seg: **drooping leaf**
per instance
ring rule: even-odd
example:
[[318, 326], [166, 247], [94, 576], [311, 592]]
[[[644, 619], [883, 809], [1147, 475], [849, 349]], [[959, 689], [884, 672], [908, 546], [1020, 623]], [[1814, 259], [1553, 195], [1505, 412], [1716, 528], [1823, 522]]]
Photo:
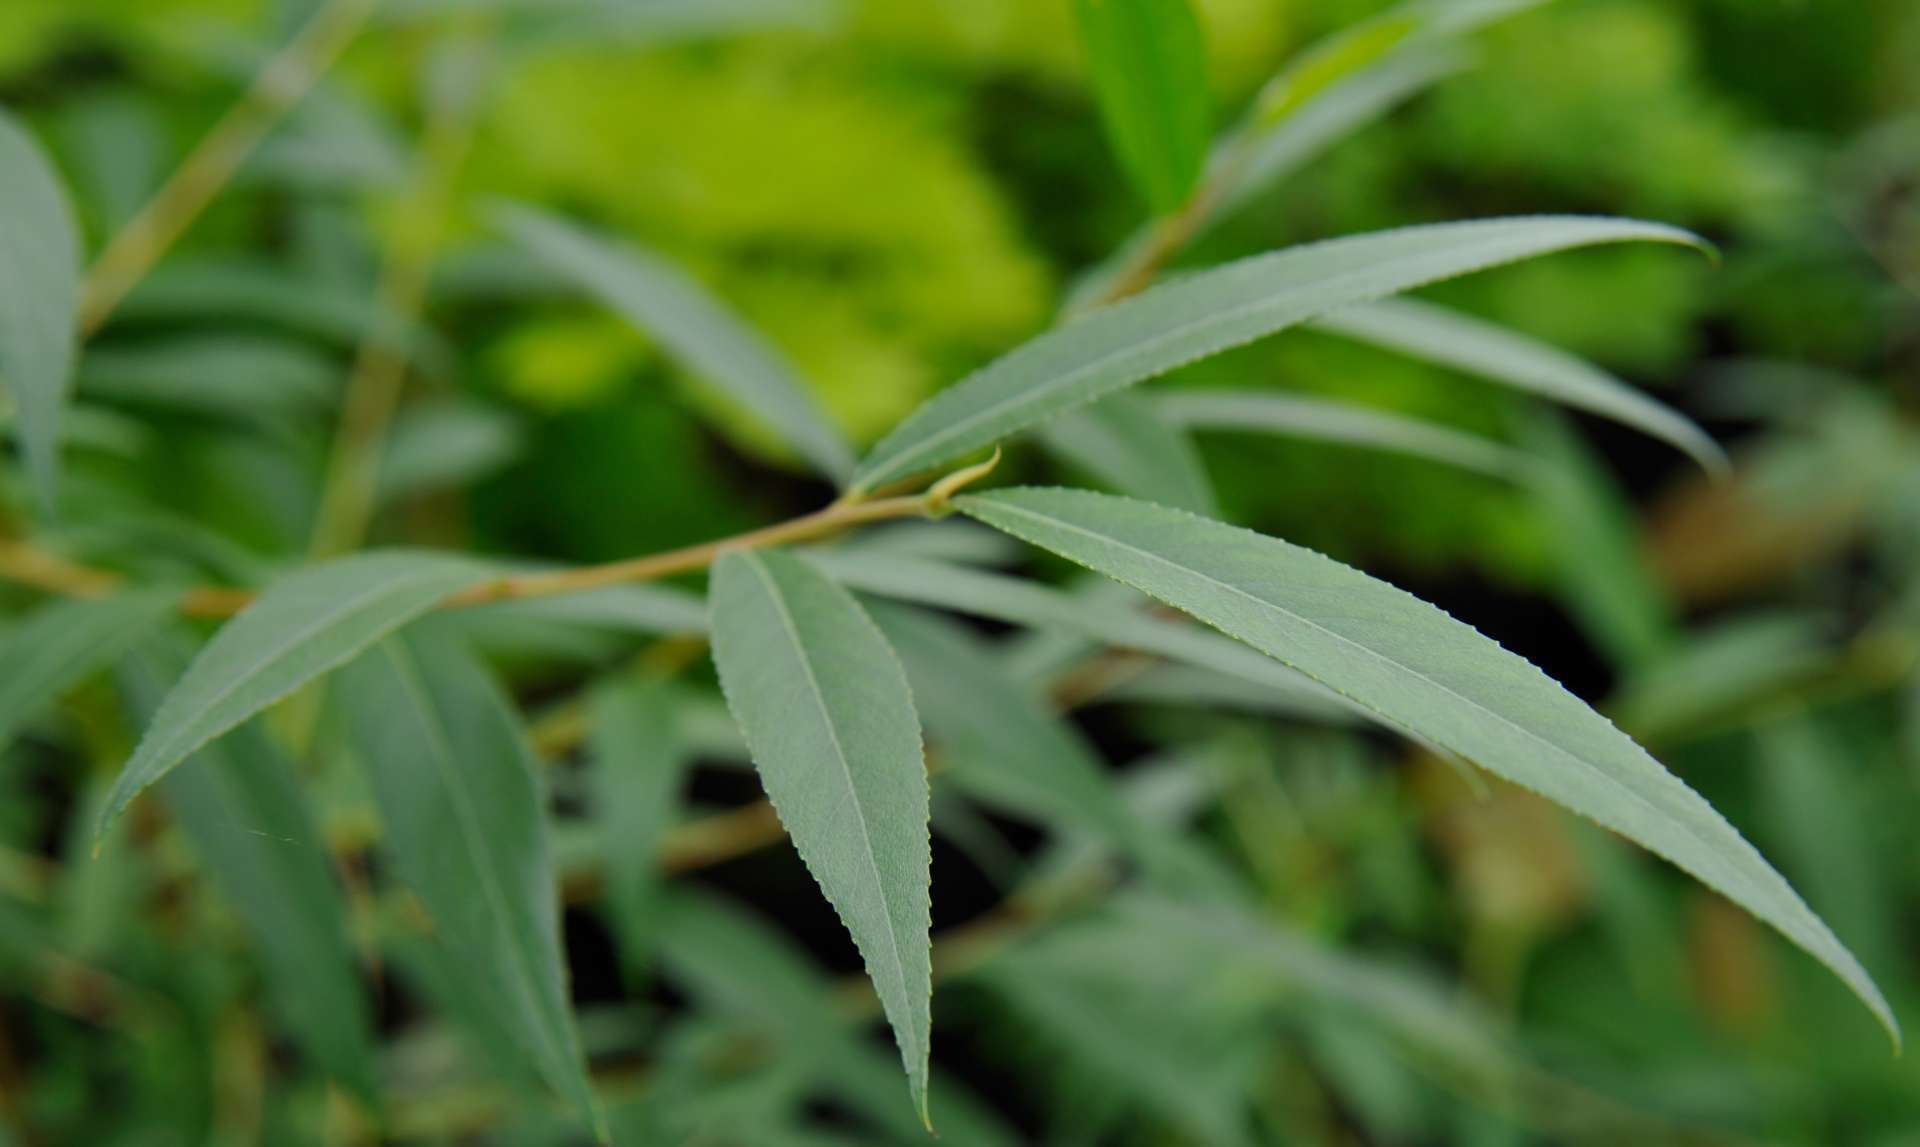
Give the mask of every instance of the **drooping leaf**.
[[1202, 171], [1211, 134], [1211, 112], [1204, 43], [1199, 22], [1189, 0], [1076, 0], [1075, 8], [1106, 133], [1134, 185], [1157, 213], [1172, 213], [1186, 201]]
[[1292, 436], [1394, 451], [1499, 476], [1509, 476], [1524, 467], [1524, 457], [1505, 445], [1451, 428], [1355, 404], [1307, 396], [1248, 390], [1180, 390], [1153, 397], [1153, 410], [1162, 420], [1188, 428]]
[[769, 343], [684, 273], [661, 258], [634, 245], [595, 235], [560, 218], [526, 207], [509, 206], [496, 213], [499, 227], [543, 262], [560, 271], [639, 328], [651, 334], [701, 376], [723, 390], [830, 479], [843, 481], [853, 469], [852, 450], [793, 370]]
[[483, 563], [453, 555], [411, 551], [386, 551], [361, 554], [299, 570], [277, 581], [209, 641], [160, 707], [114, 786], [97, 830], [102, 834], [140, 792], [166, 774], [189, 754], [304, 685], [343, 664], [450, 595], [487, 577], [491, 571]]
[[110, 665], [173, 612], [177, 595], [166, 591], [121, 592], [102, 599], [65, 599], [43, 606], [17, 624], [0, 639], [0, 725], [0, 751], [4, 751], [24, 723], [81, 680]]
[[1074, 728], [1049, 710], [1037, 694], [1008, 677], [1003, 666], [965, 630], [932, 614], [883, 602], [873, 609], [873, 616], [904, 664], [918, 709], [948, 768], [944, 775], [985, 800], [1043, 820], [1080, 826], [1126, 848], [1136, 840], [1132, 819], [1094, 750]]
[[1096, 476], [1118, 492], [1204, 514], [1216, 514], [1213, 494], [1204, 467], [1191, 441], [1179, 428], [1161, 420], [1152, 404], [1138, 395], [1124, 392], [1048, 423], [1041, 431], [1043, 443], [1057, 455]]
[[665, 681], [636, 675], [608, 682], [596, 690], [591, 701], [589, 750], [595, 808], [605, 843], [603, 862], [608, 873], [608, 908], [616, 935], [621, 938], [623, 962], [629, 969], [643, 969], [660, 926], [662, 881], [659, 859], [662, 842], [683, 804], [680, 789], [691, 759], [676, 727], [675, 695]]
[[550, 856], [545, 798], [518, 716], [482, 666], [451, 634], [427, 628], [381, 642], [341, 673], [337, 693], [384, 823], [383, 846], [431, 918], [435, 944], [467, 968], [483, 992], [462, 996], [489, 1013], [475, 1023], [478, 1030], [512, 1032], [514, 1044], [505, 1050], [522, 1058], [539, 1078], [593, 1124], [600, 1122], [568, 999], [555, 873]]
[[1664, 856], [1773, 926], [1831, 968], [1898, 1038], [1898, 1025], [1872, 982], [1845, 948], [1744, 838], [1702, 799], [1616, 728], [1528, 664], [1430, 605], [1312, 551], [1182, 512], [1092, 492], [1019, 489], [960, 499], [963, 512], [1128, 584], [1185, 611], [1339, 691], [1388, 722], [1568, 807]]
[[[318, 1064], [370, 1103], [379, 1102], [371, 1018], [347, 931], [345, 906], [324, 841], [308, 809], [293, 766], [257, 722], [251, 722], [218, 745], [203, 747], [163, 782], [160, 793], [201, 859], [206, 876], [230, 899], [260, 953], [272, 997], [292, 1038], [307, 1046]], [[127, 658], [124, 673], [132, 703], [149, 718], [189, 660], [183, 643], [156, 640]]]
[[747, 739], [767, 793], [800, 854], [853, 935], [899, 1043], [915, 1101], [926, 1115], [930, 1019], [929, 795], [919, 725], [906, 678], [886, 640], [851, 595], [799, 557], [779, 552], [742, 551], [724, 555], [714, 568], [711, 592], [714, 655], [726, 697]]
[[1136, 296], [1034, 339], [923, 404], [875, 447], [855, 472], [853, 488], [861, 492], [933, 468], [1094, 399], [1177, 367], [1325, 314], [1443, 279], [1558, 250], [1622, 241], [1697, 242], [1685, 232], [1660, 225], [1613, 219], [1544, 216], [1416, 227], [1319, 242], [1242, 260]]
[[21, 123], [0, 108], [0, 216], [0, 384], [9, 392], [20, 419], [26, 466], [43, 509], [52, 506], [57, 483], [60, 424], [69, 393], [77, 345], [81, 250], [77, 224], [53, 164]]
[[1336, 312], [1314, 321], [1317, 328], [1465, 371], [1632, 426], [1685, 452], [1709, 472], [1724, 472], [1728, 463], [1719, 446], [1688, 418], [1617, 378], [1560, 349], [1505, 328], [1428, 303], [1411, 300], [1387, 300]]

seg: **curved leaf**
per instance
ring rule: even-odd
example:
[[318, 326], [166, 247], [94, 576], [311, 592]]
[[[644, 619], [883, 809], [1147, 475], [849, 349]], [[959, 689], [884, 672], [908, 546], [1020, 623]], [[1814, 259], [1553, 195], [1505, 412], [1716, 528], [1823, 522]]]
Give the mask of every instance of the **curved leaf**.
[[1168, 426], [1149, 402], [1137, 394], [1121, 393], [1047, 424], [1041, 431], [1043, 442], [1053, 453], [1096, 476], [1121, 493], [1206, 514], [1216, 513], [1213, 492], [1203, 465], [1191, 440], [1176, 426]]
[[529, 208], [511, 205], [496, 212], [499, 226], [518, 244], [583, 287], [637, 327], [651, 334], [704, 378], [718, 386], [823, 473], [836, 481], [843, 481], [853, 468], [853, 452], [801, 381], [773, 347], [688, 276], [658, 256], [633, 245], [598, 236], [557, 217]]
[[935, 467], [1086, 402], [1177, 367], [1334, 311], [1462, 274], [1558, 250], [1620, 241], [1699, 242], [1683, 231], [1661, 225], [1600, 218], [1542, 216], [1408, 228], [1309, 244], [1232, 263], [1115, 304], [1025, 344], [925, 403], [876, 446], [854, 474], [853, 489], [864, 491]]
[[1391, 723], [1580, 813], [1664, 856], [1773, 926], [1835, 971], [1898, 1039], [1897, 1023], [1865, 971], [1779, 875], [1713, 808], [1607, 721], [1524, 661], [1425, 602], [1310, 550], [1175, 510], [1092, 492], [1028, 488], [964, 497], [955, 503], [963, 512], [1165, 601], [1338, 690]]
[[209, 641], [161, 706], [111, 791], [96, 832], [102, 836], [133, 799], [197, 749], [307, 683], [336, 668], [452, 594], [489, 576], [489, 567], [466, 558], [426, 552], [390, 551], [362, 554], [300, 570], [277, 581]]
[[341, 674], [338, 696], [367, 771], [384, 826], [383, 845], [432, 919], [434, 941], [481, 989], [457, 997], [488, 1012], [475, 1023], [479, 1030], [512, 1032], [514, 1044], [491, 1051], [523, 1057], [542, 1080], [596, 1126], [599, 1119], [568, 1000], [555, 872], [547, 838], [546, 801], [518, 717], [480, 664], [447, 633], [429, 631], [385, 640]]
[[1157, 214], [1177, 210], [1191, 193], [1205, 161], [1211, 130], [1211, 113], [1202, 30], [1189, 0], [1077, 0], [1075, 8], [1106, 133], [1129, 176]]
[[1474, 374], [1635, 427], [1682, 450], [1711, 473], [1725, 472], [1728, 461], [1718, 445], [1687, 417], [1590, 364], [1546, 343], [1440, 306], [1412, 300], [1389, 300], [1336, 312], [1314, 321], [1317, 328]]
[[9, 745], [22, 724], [81, 680], [108, 666], [173, 613], [177, 595], [163, 590], [114, 594], [106, 598], [60, 600], [41, 607], [10, 630], [0, 642], [0, 718], [0, 752]]
[[21, 428], [27, 468], [42, 507], [52, 506], [57, 482], [59, 430], [70, 387], [77, 344], [81, 249], [77, 224], [51, 162], [21, 123], [0, 109], [0, 229], [0, 381], [13, 397]]
[[1244, 432], [1264, 432], [1378, 448], [1421, 457], [1498, 476], [1509, 476], [1525, 464], [1524, 456], [1502, 444], [1436, 424], [1354, 404], [1311, 397], [1250, 390], [1181, 390], [1155, 397], [1154, 409], [1164, 420], [1185, 427]]
[[886, 640], [853, 598], [803, 559], [780, 552], [736, 551], [723, 556], [714, 568], [711, 596], [714, 657], [729, 706], [745, 734], [765, 789], [803, 859], [851, 932], [896, 1035], [916, 1102], [925, 1118], [931, 1021], [929, 796], [919, 725], [906, 678]]

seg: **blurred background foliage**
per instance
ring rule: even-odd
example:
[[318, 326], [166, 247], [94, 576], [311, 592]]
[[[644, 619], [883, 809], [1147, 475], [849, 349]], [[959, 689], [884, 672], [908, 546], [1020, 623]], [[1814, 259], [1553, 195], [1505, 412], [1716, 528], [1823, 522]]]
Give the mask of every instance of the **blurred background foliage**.
[[[1611, 425], [1557, 418], [1480, 381], [1316, 332], [1291, 333], [1186, 369], [1166, 384], [1271, 387], [1344, 397], [1518, 443], [1553, 461], [1554, 480], [1518, 484], [1346, 446], [1208, 434], [1202, 450], [1228, 519], [1331, 552], [1439, 603], [1604, 707], [1760, 844], [1854, 949], [1913, 1028], [1920, 977], [1920, 7], [1909, 0], [1557, 0], [1476, 36], [1470, 66], [1331, 149], [1207, 236], [1193, 262], [1397, 224], [1548, 210], [1634, 215], [1692, 227], [1721, 247], [1718, 266], [1638, 246], [1569, 254], [1453, 283], [1431, 295], [1587, 356], [1700, 418], [1736, 455], [1735, 475], [1714, 484], [1669, 449]], [[1920, 1143], [1920, 1074], [1818, 968], [1676, 873], [1505, 785], [1479, 793], [1450, 768], [1377, 737], [1152, 704], [1095, 707], [1080, 721], [1150, 804], [1193, 816], [1192, 864], [1231, 869], [1277, 917], [1329, 942], [1423, 964], [1446, 987], [1415, 995], [1400, 978], [1289, 997], [1263, 975], [1253, 946], [1180, 926], [1169, 905], [1143, 904], [1046, 929], [936, 996], [940, 1067], [975, 1096], [950, 1134], [1060, 1143]], [[840, 8], [789, 3], [772, 31], [517, 41], [495, 51], [469, 157], [442, 207], [448, 232], [424, 323], [405, 337], [422, 385], [397, 429], [385, 532], [419, 541], [590, 562], [701, 540], [818, 504], [827, 492], [646, 338], [511, 258], [480, 220], [491, 196], [531, 200], [639, 239], [678, 260], [785, 350], [852, 436], [870, 441], [933, 390], [1053, 322], [1066, 288], [1144, 218], [1101, 135], [1066, 0], [850, 0]], [[268, 412], [272, 432], [152, 404], [153, 387], [207, 369], [201, 340], [247, 333], [242, 373], [329, 385], [346, 369], [384, 253], [423, 227], [414, 142], [461, 75], [461, 4], [400, 0], [132, 300], [87, 361], [69, 495], [109, 549], [159, 504], [168, 544], [143, 556], [242, 575], [304, 544], [324, 437], [299, 410]], [[353, 1142], [321, 1088], [253, 1009], [244, 943], [217, 903], [180, 894], [187, 864], [81, 863], [93, 785], [50, 738], [25, 738], [0, 770], [7, 960], [0, 1142], [122, 1144]], [[635, 1142], [913, 1142], [884, 1043], [840, 1032], [824, 979], [855, 964], [785, 846], [698, 877], [736, 902], [681, 905], [661, 951], [668, 986], [627, 992], [592, 902], [569, 909], [567, 937], [589, 1045], [616, 1066], [640, 1039], [656, 1082], [621, 1116]], [[0, 6], [0, 99], [25, 114], [63, 166], [94, 250], [134, 212], [312, 6], [310, 0], [8, 0]], [[411, 994], [390, 986], [381, 1003], [397, 1078], [423, 1081], [412, 1142], [565, 1142], [461, 1070]], [[1221, 124], [1299, 47], [1378, 11], [1374, 0], [1205, 0], [1201, 7]], [[936, 858], [936, 932], [989, 911], [1039, 847], [1035, 831], [949, 808]], [[718, 1055], [724, 1022], [789, 1009], [818, 1020], [773, 1036], [786, 1055], [738, 1066]], [[126, 742], [105, 696], [80, 693], [49, 725], [83, 732], [101, 779]], [[1484, 1031], [1514, 1034], [1549, 1076], [1488, 1069]], [[578, 677], [569, 660], [537, 657], [518, 676], [534, 698]], [[697, 805], [737, 805], [753, 788], [728, 772], [695, 785]], [[1025, 448], [1006, 467], [1019, 478], [1078, 477]]]

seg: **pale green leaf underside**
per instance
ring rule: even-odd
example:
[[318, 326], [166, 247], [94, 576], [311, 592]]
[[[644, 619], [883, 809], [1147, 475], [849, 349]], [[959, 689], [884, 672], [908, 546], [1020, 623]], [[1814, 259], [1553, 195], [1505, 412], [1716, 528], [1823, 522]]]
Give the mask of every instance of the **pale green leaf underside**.
[[1190, 362], [1330, 313], [1458, 275], [1558, 250], [1621, 241], [1698, 242], [1685, 232], [1655, 224], [1600, 218], [1540, 216], [1408, 228], [1309, 244], [1228, 264], [1110, 306], [1022, 346], [928, 401], [877, 445], [856, 471], [852, 487], [862, 491], [936, 467], [1084, 403]]
[[1161, 418], [1152, 403], [1138, 394], [1123, 392], [1051, 422], [1041, 429], [1042, 440], [1051, 452], [1095, 476], [1118, 492], [1204, 514], [1216, 513], [1214, 496], [1198, 451], [1182, 430]]
[[57, 480], [60, 422], [67, 402], [76, 354], [81, 252], [77, 225], [51, 161], [17, 120], [0, 108], [0, 384], [10, 394], [17, 412], [28, 473], [42, 505], [51, 507]]
[[469, 971], [483, 990], [460, 996], [469, 1007], [488, 1009], [474, 1025], [482, 1031], [512, 1031], [514, 1052], [590, 1123], [599, 1119], [568, 1001], [556, 877], [547, 836], [546, 803], [519, 718], [480, 664], [446, 629], [423, 629], [383, 641], [340, 674], [339, 696], [384, 824], [383, 845], [433, 920], [433, 940]]
[[1669, 859], [1781, 931], [1837, 973], [1898, 1038], [1897, 1023], [1865, 971], [1765, 860], [1709, 805], [1616, 728], [1523, 660], [1424, 602], [1312, 551], [1169, 508], [1091, 492], [1029, 488], [961, 498], [961, 511], [1163, 600], [1341, 692], [1390, 723], [1589, 817]]
[[714, 655], [727, 701], [745, 735], [764, 787], [797, 850], [851, 932], [896, 1035], [916, 1101], [925, 1112], [931, 1023], [929, 793], [917, 716], [904, 672], [881, 632], [850, 595], [802, 558], [778, 551], [744, 551], [725, 554], [714, 568], [710, 593]]
[[339, 666], [454, 593], [489, 576], [488, 566], [466, 558], [426, 552], [391, 551], [366, 553], [300, 570], [270, 585], [260, 597], [214, 636], [162, 704], [110, 793], [97, 830], [102, 835], [135, 797], [195, 750], [309, 682]]
[[118, 594], [99, 600], [63, 600], [44, 606], [25, 618], [0, 641], [0, 749], [4, 752], [21, 726], [74, 685], [109, 665], [173, 612], [176, 594], [165, 591], [144, 591]]
[[1317, 328], [1461, 370], [1632, 426], [1683, 451], [1712, 473], [1724, 472], [1728, 463], [1723, 452], [1701, 429], [1683, 415], [1581, 359], [1531, 337], [1436, 305], [1410, 300], [1388, 300], [1332, 313], [1315, 321]]
[[794, 371], [768, 342], [681, 270], [637, 246], [590, 233], [566, 221], [531, 208], [509, 206], [496, 213], [500, 226], [514, 241], [597, 297], [601, 302], [655, 338], [706, 380], [725, 392], [827, 477], [843, 482], [854, 467], [851, 447], [828, 419]]
[[1155, 397], [1154, 410], [1165, 422], [1192, 429], [1273, 434], [1334, 442], [1398, 452], [1498, 476], [1510, 476], [1523, 467], [1525, 457], [1506, 445], [1447, 427], [1364, 406], [1321, 398], [1252, 390], [1179, 390]]

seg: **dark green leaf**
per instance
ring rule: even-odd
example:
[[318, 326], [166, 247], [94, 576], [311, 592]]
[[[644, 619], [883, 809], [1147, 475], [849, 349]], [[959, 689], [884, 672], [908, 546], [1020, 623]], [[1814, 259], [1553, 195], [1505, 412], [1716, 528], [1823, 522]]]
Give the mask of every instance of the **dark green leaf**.
[[1078, 21], [1106, 131], [1127, 173], [1156, 213], [1172, 213], [1186, 201], [1202, 171], [1211, 134], [1211, 113], [1205, 47], [1199, 22], [1188, 0], [1075, 0]]

